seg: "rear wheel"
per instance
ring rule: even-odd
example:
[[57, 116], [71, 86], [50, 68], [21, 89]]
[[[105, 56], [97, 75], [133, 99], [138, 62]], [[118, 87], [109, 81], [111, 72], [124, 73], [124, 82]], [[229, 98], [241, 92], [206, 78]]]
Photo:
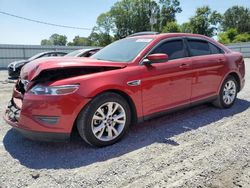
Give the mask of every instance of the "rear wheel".
[[80, 136], [88, 143], [95, 146], [104, 146], [112, 144], [118, 141], [126, 132], [130, 123], [131, 116], [130, 113], [130, 109], [128, 104], [124, 98], [119, 95], [115, 93], [108, 92], [98, 96], [91, 101], [81, 112], [77, 120], [77, 126]]
[[220, 93], [216, 101], [213, 102], [214, 105], [220, 108], [227, 108], [231, 107], [234, 103], [237, 96], [237, 89], [238, 87], [237, 82], [233, 76], [229, 76], [223, 83], [220, 90]]

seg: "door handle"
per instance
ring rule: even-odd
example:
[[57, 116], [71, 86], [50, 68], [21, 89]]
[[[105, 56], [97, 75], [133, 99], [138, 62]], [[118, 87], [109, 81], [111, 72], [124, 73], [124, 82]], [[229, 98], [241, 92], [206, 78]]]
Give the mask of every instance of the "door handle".
[[224, 63], [226, 61], [223, 59], [218, 59], [217, 62], [220, 63]]
[[191, 66], [188, 64], [184, 63], [180, 65], [179, 68], [189, 68]]

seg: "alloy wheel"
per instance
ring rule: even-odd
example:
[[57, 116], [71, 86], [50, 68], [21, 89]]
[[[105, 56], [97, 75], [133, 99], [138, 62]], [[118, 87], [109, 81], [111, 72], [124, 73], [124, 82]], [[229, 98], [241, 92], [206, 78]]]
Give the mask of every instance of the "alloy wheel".
[[102, 141], [110, 141], [114, 139], [118, 136], [120, 135], [124, 128], [126, 123], [126, 114], [124, 109], [119, 103], [115, 102], [107, 102], [99, 107], [93, 115], [91, 125], [92, 131], [96, 138]]
[[236, 93], [237, 91], [235, 82], [231, 80], [228, 80], [225, 85], [223, 91], [223, 100], [225, 104], [229, 105], [234, 102], [236, 95]]

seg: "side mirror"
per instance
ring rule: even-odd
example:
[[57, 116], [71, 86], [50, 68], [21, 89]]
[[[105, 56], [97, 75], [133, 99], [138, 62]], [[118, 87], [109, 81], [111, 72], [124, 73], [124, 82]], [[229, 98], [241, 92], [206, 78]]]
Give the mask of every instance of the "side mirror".
[[168, 55], [163, 53], [158, 53], [154, 54], [151, 54], [146, 57], [143, 61], [144, 66], [145, 65], [148, 65], [152, 63], [162, 63], [168, 61]]

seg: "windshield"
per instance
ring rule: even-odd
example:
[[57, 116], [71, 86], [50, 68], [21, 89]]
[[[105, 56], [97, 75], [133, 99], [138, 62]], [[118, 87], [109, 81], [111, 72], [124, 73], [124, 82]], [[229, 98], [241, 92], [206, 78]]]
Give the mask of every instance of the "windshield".
[[133, 60], [152, 40], [151, 38], [126, 38], [121, 40], [120, 40], [113, 43], [107, 46], [92, 56], [90, 57], [100, 60], [123, 62], [129, 62]]
[[65, 56], [76, 57], [84, 50], [76, 50], [74, 51], [73, 51], [65, 55]]

